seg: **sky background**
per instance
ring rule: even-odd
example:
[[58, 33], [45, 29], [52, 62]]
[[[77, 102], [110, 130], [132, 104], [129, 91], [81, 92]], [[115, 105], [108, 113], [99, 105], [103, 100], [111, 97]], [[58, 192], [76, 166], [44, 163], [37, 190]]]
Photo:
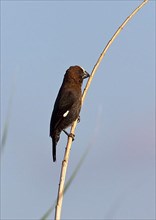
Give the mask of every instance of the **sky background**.
[[[1, 220], [18, 219], [22, 220], [29, 219], [40, 219], [56, 198], [62, 160], [67, 138], [63, 133], [57, 147], [57, 162], [53, 164], [51, 153], [51, 140], [49, 136], [49, 124], [53, 105], [66, 70], [70, 65], [80, 65], [90, 73], [101, 52], [114, 33], [125, 19], [138, 5], [141, 1], [2, 1], [1, 2], [1, 132], [3, 132], [5, 121], [10, 115], [7, 141], [1, 156]], [[72, 147], [67, 175], [68, 179], [88, 146], [92, 147], [83, 165], [66, 194], [63, 202], [62, 219], [146, 219], [150, 220], [155, 218], [155, 109], [155, 1], [150, 1], [139, 12], [125, 27], [106, 54], [93, 80], [81, 112], [81, 120], [76, 129], [76, 137]], [[54, 212], [49, 218], [53, 218]]]

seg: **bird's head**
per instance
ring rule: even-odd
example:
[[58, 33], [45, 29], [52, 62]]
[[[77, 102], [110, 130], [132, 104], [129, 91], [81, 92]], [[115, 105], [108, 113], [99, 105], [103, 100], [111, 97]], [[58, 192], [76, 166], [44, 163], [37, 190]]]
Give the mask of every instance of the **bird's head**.
[[65, 74], [65, 79], [68, 81], [72, 81], [70, 82], [74, 81], [73, 82], [82, 84], [83, 80], [84, 79], [89, 77], [90, 76], [88, 72], [83, 68], [79, 66], [75, 65], [77, 66], [72, 66], [68, 69], [67, 70]]

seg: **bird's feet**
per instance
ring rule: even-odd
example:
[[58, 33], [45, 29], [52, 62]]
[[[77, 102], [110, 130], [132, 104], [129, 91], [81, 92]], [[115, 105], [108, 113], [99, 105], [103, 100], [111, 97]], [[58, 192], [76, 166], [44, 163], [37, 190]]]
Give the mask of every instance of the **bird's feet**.
[[80, 120], [80, 116], [79, 114], [77, 121], [79, 124]]
[[72, 138], [72, 140], [73, 142], [75, 138], [75, 134], [71, 133], [70, 134], [65, 130], [63, 130], [64, 132], [67, 136]]
[[72, 140], [73, 142], [75, 138], [75, 134], [71, 133], [67, 136], [72, 138]]

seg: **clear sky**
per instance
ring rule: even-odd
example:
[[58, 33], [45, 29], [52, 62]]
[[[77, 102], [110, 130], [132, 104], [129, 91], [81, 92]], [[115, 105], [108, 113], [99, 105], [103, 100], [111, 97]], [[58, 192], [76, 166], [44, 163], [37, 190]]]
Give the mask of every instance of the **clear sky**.
[[[138, 5], [141, 1], [128, 1], [1, 1], [1, 114], [1, 127], [3, 132], [4, 124], [9, 110], [10, 113], [8, 135], [5, 147], [1, 156], [1, 218], [6, 220], [13, 219], [39, 219], [52, 204], [56, 198], [61, 165], [67, 138], [63, 133], [57, 147], [57, 162], [53, 164], [51, 153], [51, 140], [49, 136], [49, 122], [54, 102], [66, 70], [70, 65], [80, 65], [90, 72], [107, 42], [125, 19]], [[154, 131], [155, 91], [155, 2], [150, 0], [128, 24], [115, 41], [104, 58], [93, 80], [81, 112], [81, 120], [76, 129], [76, 137], [72, 147], [67, 176], [67, 180], [89, 144], [93, 146], [91, 150], [64, 198], [62, 214], [62, 219], [154, 219], [155, 215], [155, 152], [154, 145], [155, 135]]]

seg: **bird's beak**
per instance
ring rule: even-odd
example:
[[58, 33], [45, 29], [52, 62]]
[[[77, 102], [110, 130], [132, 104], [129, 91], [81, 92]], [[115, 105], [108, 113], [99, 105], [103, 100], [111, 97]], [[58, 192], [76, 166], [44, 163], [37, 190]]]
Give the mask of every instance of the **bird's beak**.
[[83, 76], [83, 79], [87, 78], [91, 75], [86, 71], [84, 70], [83, 74], [84, 72]]

